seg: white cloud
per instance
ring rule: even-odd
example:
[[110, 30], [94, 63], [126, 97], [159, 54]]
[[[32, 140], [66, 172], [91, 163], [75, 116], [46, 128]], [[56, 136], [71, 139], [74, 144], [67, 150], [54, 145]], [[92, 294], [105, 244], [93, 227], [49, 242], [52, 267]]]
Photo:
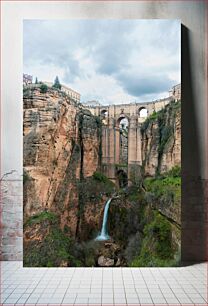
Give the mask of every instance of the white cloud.
[[180, 82], [180, 22], [175, 20], [81, 20], [55, 21], [25, 20], [24, 25], [24, 72], [37, 76], [39, 80], [53, 81], [57, 74], [61, 82], [80, 92], [83, 101], [96, 99], [103, 103], [126, 103], [134, 101], [149, 101], [167, 96], [169, 88], [173, 85]]

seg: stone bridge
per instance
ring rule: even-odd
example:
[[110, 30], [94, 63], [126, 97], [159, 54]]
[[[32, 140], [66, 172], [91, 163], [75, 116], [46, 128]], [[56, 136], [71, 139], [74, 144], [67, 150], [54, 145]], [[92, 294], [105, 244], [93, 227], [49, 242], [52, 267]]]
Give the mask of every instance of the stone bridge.
[[[140, 167], [142, 164], [141, 139], [141, 133], [140, 128], [145, 119], [153, 113], [158, 111], [165, 107], [173, 98], [173, 96], [167, 98], [151, 102], [141, 103], [134, 103], [117, 105], [99, 106], [88, 106], [88, 109], [95, 115], [101, 117], [103, 123], [102, 130], [102, 165], [104, 174], [119, 185], [126, 185], [131, 182], [132, 179], [140, 173]], [[127, 129], [123, 129], [125, 125]]]

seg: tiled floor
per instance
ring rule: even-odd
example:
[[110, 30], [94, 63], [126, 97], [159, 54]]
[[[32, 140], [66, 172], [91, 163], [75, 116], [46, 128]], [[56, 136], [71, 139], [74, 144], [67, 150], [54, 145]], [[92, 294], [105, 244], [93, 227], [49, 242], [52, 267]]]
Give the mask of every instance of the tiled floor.
[[23, 268], [22, 262], [1, 262], [1, 305], [24, 304], [28, 305], [32, 304], [47, 305], [45, 304], [86, 305], [151, 305], [155, 304], [176, 305], [207, 305], [207, 264], [199, 264], [187, 267], [173, 268], [75, 268]]

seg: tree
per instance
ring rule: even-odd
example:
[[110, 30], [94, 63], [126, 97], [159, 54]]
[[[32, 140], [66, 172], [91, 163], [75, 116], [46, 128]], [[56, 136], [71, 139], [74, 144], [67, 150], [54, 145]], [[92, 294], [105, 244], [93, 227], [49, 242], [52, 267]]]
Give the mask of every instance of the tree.
[[61, 84], [60, 84], [58, 76], [56, 76], [53, 86], [54, 88], [61, 89]]
[[36, 84], [38, 84], [38, 78], [36, 76], [35, 83]]
[[40, 92], [42, 93], [46, 93], [48, 89], [48, 86], [46, 84], [42, 84], [40, 87]]

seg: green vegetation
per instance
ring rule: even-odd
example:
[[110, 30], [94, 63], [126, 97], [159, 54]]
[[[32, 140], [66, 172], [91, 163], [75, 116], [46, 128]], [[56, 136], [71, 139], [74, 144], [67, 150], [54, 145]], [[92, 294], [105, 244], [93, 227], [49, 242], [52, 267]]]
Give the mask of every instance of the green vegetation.
[[151, 266], [169, 266], [176, 265], [176, 262], [174, 258], [174, 250], [172, 246], [171, 230], [171, 226], [165, 217], [161, 216], [158, 212], [154, 211], [152, 219], [150, 223], [145, 225], [144, 230], [144, 238], [142, 242], [141, 250], [139, 256], [135, 257], [131, 264], [132, 267]]
[[23, 98], [28, 98], [32, 97], [33, 93], [33, 91], [37, 88], [33, 87], [29, 87], [25, 86], [23, 88]]
[[[180, 240], [180, 228], [162, 213], [171, 207], [170, 211], [180, 204], [180, 167], [175, 167], [168, 172], [155, 178], [145, 178], [141, 186], [133, 185], [118, 193], [118, 198], [114, 199], [110, 206], [108, 220], [108, 229], [110, 235], [121, 251], [123, 262], [128, 266], [136, 267], [145, 266], [175, 266], [179, 265], [180, 257], [178, 243]], [[24, 225], [24, 230], [27, 236], [27, 229], [30, 228], [29, 233], [33, 234], [35, 230], [36, 239], [25, 240], [24, 253], [24, 266], [41, 266], [45, 267], [56, 266], [96, 266], [98, 256], [100, 255], [98, 245], [93, 239], [96, 235], [97, 229], [93, 226], [89, 229], [85, 228], [90, 225], [82, 219], [85, 205], [87, 203], [92, 205], [92, 211], [103, 196], [110, 197], [115, 191], [115, 185], [104, 175], [96, 170], [92, 177], [85, 178], [78, 184], [78, 188], [82, 195], [82, 211], [80, 211], [81, 221], [79, 229], [76, 238], [71, 238], [71, 231], [68, 226], [61, 230], [59, 217], [52, 212], [43, 212], [28, 219]]]
[[98, 126], [98, 127], [102, 128], [102, 121], [99, 116], [94, 116], [96, 122]]
[[172, 101], [162, 109], [160, 111], [156, 112], [155, 111], [149, 116], [147, 118], [143, 123], [141, 127], [141, 131], [144, 132], [149, 125], [150, 124], [155, 121], [158, 120], [165, 119], [165, 117], [167, 114], [168, 113], [174, 113], [181, 108], [181, 101], [176, 101], [178, 102]]
[[[175, 119], [177, 114], [181, 107], [181, 103], [179, 100], [178, 102], [172, 101], [164, 108], [161, 110], [157, 112], [155, 112], [147, 118], [144, 122], [141, 127], [141, 133], [144, 135], [148, 128], [150, 128], [151, 129], [153, 124], [157, 125], [158, 152], [158, 161], [157, 174], [161, 173], [160, 172], [160, 169], [162, 157], [166, 149], [174, 140]], [[148, 156], [147, 154], [146, 160], [148, 160]]]
[[25, 226], [30, 226], [34, 224], [40, 223], [46, 220], [53, 222], [57, 221], [57, 216], [53, 213], [48, 211], [44, 211], [40, 213], [29, 218], [24, 225]]
[[38, 239], [33, 239], [28, 242], [26, 240], [24, 243], [24, 266], [41, 267], [71, 266], [81, 266], [81, 262], [73, 256], [73, 248], [74, 242], [61, 230], [59, 225], [58, 218], [54, 213], [50, 212], [43, 212], [39, 214], [32, 217], [24, 224], [24, 229], [26, 233], [30, 226], [36, 231], [36, 236]]
[[140, 203], [140, 204], [144, 202], [144, 194], [137, 185], [133, 185], [128, 188], [127, 199], [132, 202], [135, 202], [136, 201]]
[[85, 201], [90, 199], [93, 202], [97, 203], [98, 200], [102, 198], [102, 195], [111, 196], [114, 191], [115, 193], [115, 184], [103, 174], [97, 171], [94, 173], [92, 177], [90, 177], [83, 179], [83, 181], [79, 183], [79, 189]]
[[77, 183], [79, 199], [79, 206], [77, 212], [77, 216], [78, 220], [77, 225], [76, 235], [82, 235], [87, 236], [89, 240], [95, 236], [95, 228], [88, 225], [89, 228], [86, 228], [84, 213], [86, 205], [90, 204], [92, 207], [92, 209], [96, 209], [97, 204], [101, 201], [103, 201], [103, 197], [111, 197], [115, 191], [115, 187], [114, 183], [109, 180], [106, 176], [101, 173], [96, 171], [92, 177], [88, 177], [84, 178], [84, 177]]
[[128, 166], [128, 165], [124, 163], [122, 164], [115, 164], [115, 167], [120, 168], [127, 168]]
[[129, 172], [129, 178], [133, 185], [139, 187], [141, 186], [142, 180], [142, 167], [139, 165], [131, 165], [128, 170]]
[[79, 257], [82, 258], [83, 266], [90, 267], [92, 267], [96, 265], [97, 249], [98, 246], [96, 241], [92, 240], [85, 242], [81, 242], [81, 243], [76, 245], [76, 251], [78, 248], [79, 254], [80, 252]]
[[[171, 216], [176, 216], [178, 209], [181, 204], [181, 178], [180, 176], [181, 170], [179, 166], [175, 166], [171, 170], [164, 174], [157, 177], [143, 179], [143, 185], [145, 192], [135, 186], [131, 186], [128, 191], [127, 198], [130, 202], [140, 206], [139, 212], [135, 211], [135, 215], [139, 214], [137, 218], [139, 225], [136, 235], [132, 236], [125, 250], [125, 255], [128, 265], [133, 267], [148, 266], [177, 266], [180, 262], [180, 252], [179, 248], [180, 240], [180, 227], [177, 223], [178, 220], [171, 221]], [[131, 228], [136, 216], [132, 217]]]
[[158, 115], [157, 119], [159, 132], [159, 139], [158, 158], [158, 167], [157, 171], [159, 174], [160, 169], [160, 165], [163, 153], [164, 153], [166, 145], [168, 144], [171, 139], [173, 139], [174, 134], [174, 130], [175, 124], [174, 126], [175, 118], [175, 114], [172, 110], [171, 103], [170, 105], [159, 112]]
[[29, 174], [28, 173], [24, 168], [23, 171], [23, 185], [27, 183], [25, 182], [27, 182], [31, 179]]
[[58, 89], [62, 90], [61, 89], [61, 84], [60, 84], [58, 76], [57, 75], [54, 81], [54, 83], [52, 87]]
[[116, 188], [115, 184], [106, 176], [100, 172], [96, 171], [95, 171], [91, 179], [89, 178], [88, 182], [91, 186], [89, 190], [91, 190], [91, 194], [97, 195], [99, 197], [100, 194], [105, 194], [108, 196], [112, 195], [113, 192], [115, 192]]
[[48, 90], [48, 86], [45, 84], [41, 84], [40, 89], [40, 93], [46, 93]]
[[97, 134], [99, 141], [98, 155], [99, 157], [99, 164], [103, 163], [102, 162], [102, 120], [99, 118], [101, 117], [95, 116], [94, 117], [97, 127]]
[[105, 175], [100, 172], [94, 172], [93, 177], [93, 179], [100, 182], [104, 182], [105, 183], [109, 181], [109, 180]]
[[155, 112], [155, 111], [149, 116], [148, 116], [146, 120], [142, 123], [141, 128], [141, 133], [144, 133], [145, 131], [151, 123], [157, 119], [160, 113], [161, 112]]
[[160, 142], [158, 152], [159, 150], [159, 156], [163, 154], [165, 146], [168, 142], [169, 139], [173, 136], [174, 132], [174, 127], [172, 125], [168, 125], [166, 126], [162, 119], [158, 118], [159, 120], [158, 119], [159, 126]]
[[171, 170], [166, 173], [165, 176], [176, 177], [180, 177], [181, 175], [181, 167], [179, 166], [174, 166]]
[[181, 204], [181, 177], [176, 174], [180, 174], [180, 167], [174, 167], [172, 170], [165, 175], [158, 178], [146, 178], [144, 181], [144, 185], [146, 189], [146, 199], [148, 204], [155, 205], [157, 204], [164, 205], [167, 207], [171, 205], [177, 205], [177, 206]]

